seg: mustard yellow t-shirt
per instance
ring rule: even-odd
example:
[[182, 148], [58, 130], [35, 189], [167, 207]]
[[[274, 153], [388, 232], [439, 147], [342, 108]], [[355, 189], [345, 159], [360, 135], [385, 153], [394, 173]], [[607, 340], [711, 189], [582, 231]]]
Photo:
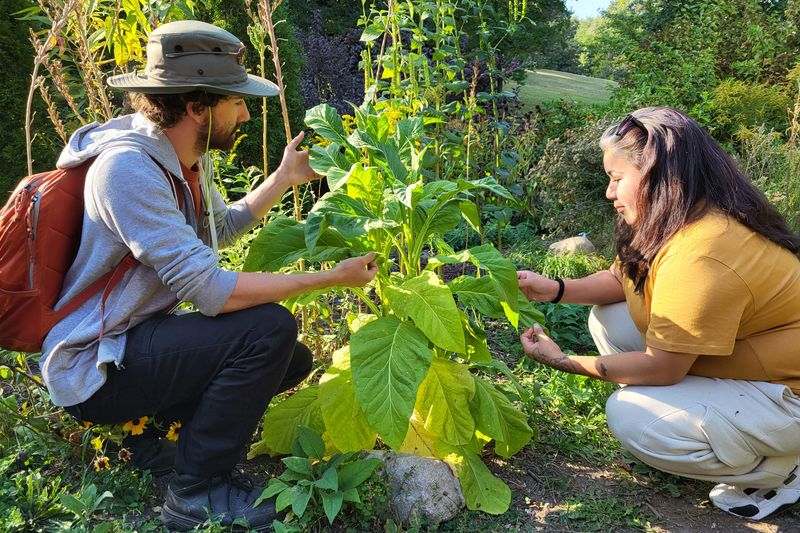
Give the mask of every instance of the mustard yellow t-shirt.
[[648, 346], [668, 351], [700, 355], [688, 373], [701, 376], [776, 382], [787, 385], [795, 392], [800, 393], [800, 258], [716, 210], [678, 232], [663, 248], [654, 259], [642, 294], [635, 294], [632, 280], [622, 275], [624, 290], [633, 321], [644, 336]]

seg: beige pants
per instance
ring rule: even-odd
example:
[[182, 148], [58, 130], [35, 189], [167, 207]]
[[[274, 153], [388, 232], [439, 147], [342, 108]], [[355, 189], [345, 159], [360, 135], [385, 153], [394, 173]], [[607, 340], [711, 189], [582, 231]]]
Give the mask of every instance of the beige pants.
[[[606, 411], [609, 428], [627, 450], [643, 462], [653, 467], [676, 475], [746, 487], [766, 488], [779, 486], [798, 462], [800, 454], [800, 398], [785, 386], [764, 382], [687, 376], [682, 382], [671, 386], [626, 386], [613, 393], [607, 402]], [[600, 353], [605, 354], [644, 350], [644, 342], [629, 315], [625, 302], [611, 305], [594, 307], [590, 315], [589, 328]]]

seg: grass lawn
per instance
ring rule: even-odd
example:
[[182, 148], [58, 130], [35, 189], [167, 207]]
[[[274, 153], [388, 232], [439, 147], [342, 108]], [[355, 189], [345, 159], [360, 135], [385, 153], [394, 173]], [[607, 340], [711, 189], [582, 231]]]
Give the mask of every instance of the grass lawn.
[[[595, 104], [603, 104], [609, 100], [613, 91], [619, 85], [614, 81], [564, 72], [543, 69], [527, 70], [527, 79], [525, 84], [521, 87], [519, 92], [520, 100], [527, 106], [533, 106], [537, 104], [562, 99], [569, 99], [580, 103]], [[505, 87], [510, 90], [516, 88], [519, 84], [511, 82]]]

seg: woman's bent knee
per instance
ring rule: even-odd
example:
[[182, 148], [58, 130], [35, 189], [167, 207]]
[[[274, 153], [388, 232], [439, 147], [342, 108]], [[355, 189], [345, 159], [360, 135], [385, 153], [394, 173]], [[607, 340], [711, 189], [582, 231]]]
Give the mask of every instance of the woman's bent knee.
[[605, 355], [623, 352], [644, 350], [644, 340], [633, 322], [626, 301], [612, 304], [592, 307], [590, 311], [588, 322], [588, 328], [600, 354]]
[[606, 411], [607, 425], [612, 433], [626, 448], [638, 438], [637, 428], [628, 423], [631, 417], [631, 413], [635, 407], [625, 396], [620, 397], [626, 389], [620, 389], [612, 393], [606, 402]]

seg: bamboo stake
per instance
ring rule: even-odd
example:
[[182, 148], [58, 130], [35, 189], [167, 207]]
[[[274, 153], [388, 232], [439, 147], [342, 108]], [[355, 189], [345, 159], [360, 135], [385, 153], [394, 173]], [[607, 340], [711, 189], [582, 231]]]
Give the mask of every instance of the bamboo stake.
[[26, 146], [27, 170], [29, 175], [33, 175], [32, 142], [31, 128], [32, 124], [32, 108], [33, 96], [39, 84], [39, 78], [38, 74], [39, 68], [45, 60], [47, 55], [53, 47], [61, 30], [66, 24], [69, 17], [78, 4], [78, 0], [68, 0], [58, 18], [54, 20], [45, 40], [43, 44], [34, 38], [32, 41], [36, 52], [26, 104], [24, 130], [25, 128]]
[[[261, 21], [263, 17], [258, 13], [253, 13], [251, 0], [245, 0], [246, 9], [252, 21], [252, 25], [248, 28], [248, 32], [251, 42], [258, 52], [259, 56], [259, 75], [266, 78], [266, 71], [265, 56], [266, 46], [264, 42], [264, 29]], [[269, 174], [268, 133], [268, 110], [267, 97], [261, 98], [262, 122], [262, 168], [264, 180]], [[263, 9], [260, 3], [255, 10], [259, 11]]]
[[[286, 102], [285, 89], [282, 72], [282, 66], [279, 55], [279, 47], [272, 16], [274, 11], [282, 2], [278, 0], [273, 8], [271, 0], [261, 0], [261, 8], [258, 13], [265, 19], [262, 22], [270, 38], [270, 48], [275, 69], [276, 82], [279, 89], [279, 97], [281, 108], [285, 135], [287, 144], [293, 139], [289, 120], [288, 107]], [[299, 190], [299, 186], [293, 185], [294, 213], [295, 219], [299, 222], [302, 218]]]

